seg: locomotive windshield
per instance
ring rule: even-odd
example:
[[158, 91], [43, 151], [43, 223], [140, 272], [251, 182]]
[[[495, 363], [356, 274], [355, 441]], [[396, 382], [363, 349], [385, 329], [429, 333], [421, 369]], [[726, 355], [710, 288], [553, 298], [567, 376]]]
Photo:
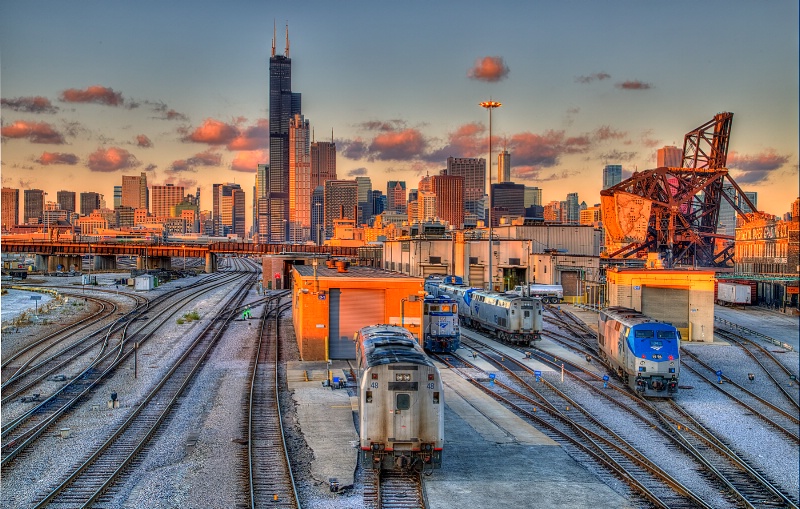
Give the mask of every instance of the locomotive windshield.
[[635, 337], [635, 338], [640, 339], [649, 338], [653, 338], [654, 336], [654, 332], [653, 330], [641, 329], [637, 329], [634, 331]]
[[657, 331], [657, 337], [660, 339], [676, 339], [676, 333], [675, 331], [667, 330], [661, 330]]

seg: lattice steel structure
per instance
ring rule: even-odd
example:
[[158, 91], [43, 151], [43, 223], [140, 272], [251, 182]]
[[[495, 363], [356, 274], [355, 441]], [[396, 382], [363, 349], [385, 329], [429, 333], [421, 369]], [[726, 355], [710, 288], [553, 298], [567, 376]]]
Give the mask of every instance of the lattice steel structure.
[[[610, 258], [640, 256], [644, 252], [659, 252], [666, 267], [670, 267], [676, 264], [712, 267], [728, 265], [734, 255], [732, 244], [723, 247], [719, 252], [715, 252], [716, 239], [732, 240], [732, 237], [716, 234], [721, 200], [726, 199], [739, 214], [756, 210], [754, 206], [730, 176], [726, 167], [729, 140], [733, 114], [726, 112], [715, 115], [714, 119], [687, 133], [684, 140], [683, 167], [677, 168], [663, 167], [636, 173], [630, 178], [602, 192], [600, 196], [613, 196], [617, 193], [629, 193], [650, 202], [650, 216], [645, 240], [632, 242], [609, 254]], [[726, 178], [751, 209], [743, 212], [722, 189]]]

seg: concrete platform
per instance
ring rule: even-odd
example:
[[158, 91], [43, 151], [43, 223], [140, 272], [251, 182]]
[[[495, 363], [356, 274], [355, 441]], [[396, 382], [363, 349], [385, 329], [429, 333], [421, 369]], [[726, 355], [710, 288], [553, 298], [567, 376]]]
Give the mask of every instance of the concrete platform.
[[[358, 436], [355, 430], [354, 416], [357, 412], [357, 399], [349, 397], [347, 389], [334, 389], [323, 387], [322, 382], [328, 379], [328, 365], [323, 362], [289, 362], [287, 368], [288, 388], [294, 391], [294, 398], [297, 404], [297, 416], [306, 441], [314, 453], [311, 469], [313, 478], [326, 483], [332, 478], [336, 478], [341, 488], [353, 484], [358, 452]], [[344, 377], [344, 370], [347, 364], [335, 363], [331, 365], [331, 376]]]

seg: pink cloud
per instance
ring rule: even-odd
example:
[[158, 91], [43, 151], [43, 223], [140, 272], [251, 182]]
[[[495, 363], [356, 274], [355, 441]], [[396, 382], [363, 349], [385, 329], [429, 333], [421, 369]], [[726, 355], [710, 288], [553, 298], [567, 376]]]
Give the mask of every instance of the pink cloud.
[[17, 111], [32, 113], [57, 113], [58, 108], [52, 105], [49, 99], [39, 96], [33, 97], [21, 97], [13, 99], [0, 99], [0, 104], [4, 107]]
[[622, 139], [626, 137], [627, 133], [614, 129], [608, 125], [599, 127], [594, 133], [594, 137], [599, 141], [604, 141], [612, 139]]
[[227, 148], [230, 150], [257, 150], [269, 146], [269, 124], [267, 119], [258, 119], [256, 125], [246, 128], [242, 131], [240, 130], [239, 135], [228, 143]]
[[55, 130], [49, 123], [39, 122], [16, 121], [12, 124], [7, 126], [3, 126], [0, 131], [3, 137], [18, 139], [28, 139], [31, 143], [54, 144], [63, 144], [65, 141], [62, 134]]
[[477, 59], [473, 67], [467, 72], [467, 76], [471, 79], [490, 82], [496, 82], [506, 78], [509, 74], [510, 70], [501, 56], [487, 56], [482, 58]]
[[111, 147], [107, 149], [100, 148], [89, 156], [87, 164], [90, 170], [98, 172], [111, 172], [123, 169], [132, 168], [140, 165], [135, 156], [124, 149], [117, 147]]
[[518, 166], [513, 168], [512, 172], [512, 176], [515, 180], [541, 182], [550, 181], [563, 180], [578, 175], [579, 172], [575, 171], [563, 170], [559, 172], [544, 173], [544, 169], [534, 166]]
[[625, 90], [646, 90], [654, 87], [651, 84], [644, 82], [636, 80], [630, 80], [615, 84], [615, 87]]
[[241, 151], [237, 152], [231, 164], [231, 170], [249, 173], [256, 173], [258, 164], [267, 164], [269, 160], [268, 150], [253, 150], [251, 151]]
[[565, 154], [582, 153], [587, 151], [591, 147], [591, 142], [587, 136], [566, 137], [565, 132], [549, 130], [541, 135], [528, 132], [513, 135], [508, 145], [514, 162], [521, 166], [547, 167], [556, 165], [560, 157]]
[[41, 156], [35, 161], [43, 165], [58, 164], [74, 165], [78, 163], [79, 159], [76, 155], [68, 153], [57, 153], [43, 152]]
[[102, 104], [112, 106], [121, 106], [124, 102], [121, 92], [116, 92], [111, 88], [105, 87], [98, 85], [93, 85], [84, 90], [74, 89], [68, 89], [62, 92], [60, 99], [65, 102], [78, 103], [91, 103]]
[[374, 138], [371, 143], [369, 149], [371, 157], [380, 160], [408, 160], [421, 157], [425, 150], [427, 143], [420, 131], [413, 129], [406, 129], [401, 131], [387, 132], [379, 135]]
[[217, 120], [208, 118], [204, 121], [202, 125], [186, 136], [183, 140], [199, 143], [205, 143], [211, 145], [226, 145], [236, 139], [240, 134], [239, 130], [236, 126]]
[[[488, 141], [484, 136], [486, 129], [481, 123], [470, 123], [459, 126], [455, 131], [448, 134], [448, 142], [445, 146], [430, 153], [425, 156], [425, 160], [431, 162], [441, 162], [451, 156], [456, 157], [485, 157], [488, 153]], [[495, 138], [492, 145], [496, 147], [501, 146]]]
[[137, 146], [144, 148], [148, 148], [152, 147], [152, 143], [150, 139], [145, 135], [141, 134], [136, 136], [136, 142]]
[[789, 156], [779, 154], [772, 148], [768, 148], [760, 153], [749, 155], [740, 154], [735, 151], [731, 151], [727, 158], [727, 165], [729, 169], [734, 169], [742, 171], [735, 176], [735, 180], [740, 183], [756, 183], [768, 180], [769, 176], [781, 169], [789, 160]]

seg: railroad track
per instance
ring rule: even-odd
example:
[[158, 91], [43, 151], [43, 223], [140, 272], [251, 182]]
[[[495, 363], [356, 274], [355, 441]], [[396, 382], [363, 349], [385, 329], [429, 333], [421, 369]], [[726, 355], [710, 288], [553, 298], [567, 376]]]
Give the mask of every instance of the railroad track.
[[[690, 415], [684, 411], [682, 420], [675, 417], [670, 419], [647, 402], [633, 395], [621, 387], [613, 386], [611, 391], [602, 389], [599, 375], [583, 368], [571, 365], [563, 371], [597, 395], [615, 404], [619, 412], [635, 417], [626, 419], [631, 424], [637, 423], [635, 434], [626, 429], [622, 431], [628, 436], [636, 438], [632, 453], [646, 457], [647, 444], [664, 443], [672, 450], [685, 456], [685, 465], [695, 464], [694, 470], [708, 477], [708, 482], [720, 486], [710, 491], [718, 491], [727, 497], [727, 503], [760, 508], [765, 501], [777, 503], [779, 507], [795, 507], [797, 503], [741, 458], [729, 447], [721, 447], [722, 441], [705, 427], [693, 442], [684, 436]], [[518, 385], [498, 386], [534, 406], [538, 404], [540, 410], [557, 409], [562, 413], [564, 408], [572, 408], [568, 416], [588, 433], [597, 433], [594, 429], [579, 420], [586, 418], [596, 425], [604, 426], [592, 415], [606, 416], [611, 410], [606, 407], [594, 411], [586, 410], [575, 413], [581, 406], [542, 377], [540, 383], [532, 383], [531, 378], [532, 370], [520, 362], [484, 343], [482, 352], [499, 367], [505, 368], [507, 373]], [[634, 477], [647, 466], [639, 463], [634, 471], [627, 471]], [[683, 506], [684, 501], [669, 501], [668, 507]], [[663, 488], [656, 486], [651, 492], [660, 498]], [[619, 444], [621, 439], [614, 436], [607, 444]], [[519, 408], [525, 408], [524, 404], [506, 398]], [[682, 496], [687, 483], [682, 481], [679, 491]], [[538, 360], [549, 363], [548, 356], [540, 356]], [[646, 477], [642, 482], [646, 486], [653, 481]], [[525, 396], [525, 391], [533, 392], [537, 397]], [[692, 486], [704, 481], [695, 477]], [[644, 440], [639, 437], [654, 434], [648, 439]], [[614, 433], [608, 429], [601, 433]], [[584, 401], [596, 403], [590, 398]], [[662, 475], [658, 472], [650, 471], [655, 475]], [[493, 394], [498, 390], [491, 391], [483, 389]]]
[[365, 507], [372, 509], [423, 509], [427, 506], [425, 498], [422, 477], [420, 473], [416, 472], [392, 471], [378, 471], [370, 469], [364, 469], [364, 499]]
[[220, 338], [229, 322], [239, 314], [241, 304], [249, 289], [255, 283], [256, 275], [250, 275], [227, 300], [213, 320], [205, 327], [199, 336], [162, 379], [135, 408], [121, 426], [109, 434], [98, 449], [87, 454], [85, 458], [55, 486], [48, 489], [35, 507], [63, 508], [87, 507], [97, 503], [109, 502], [114, 496], [108, 492], [142, 452], [172, 413], [173, 408]]
[[300, 505], [283, 429], [282, 415], [278, 393], [279, 385], [279, 346], [280, 314], [291, 306], [291, 302], [281, 303], [289, 292], [281, 292], [263, 304], [259, 333], [254, 361], [251, 365], [249, 391], [246, 401], [247, 457], [246, 466], [249, 507], [274, 507], [299, 509]]
[[[95, 346], [86, 365], [79, 369], [79, 374], [67, 381], [54, 392], [37, 405], [13, 420], [2, 425], [2, 469], [9, 468], [13, 461], [68, 412], [91, 394], [106, 379], [110, 377], [119, 366], [156, 332], [163, 323], [172, 318], [166, 313], [174, 306], [181, 306], [198, 296], [198, 287], [187, 287], [179, 291], [184, 296], [176, 303], [172, 303], [163, 312], [164, 316], [159, 320], [148, 318], [140, 329], [128, 336], [126, 332], [128, 326], [134, 321], [133, 317], [122, 325], [122, 336], [115, 346], [110, 340], [111, 331]], [[226, 279], [215, 279], [203, 289], [208, 290], [230, 283]], [[245, 276], [235, 273], [227, 273], [229, 278], [237, 279]], [[155, 301], [148, 302], [151, 306]], [[145, 313], [144, 309], [137, 312]]]

